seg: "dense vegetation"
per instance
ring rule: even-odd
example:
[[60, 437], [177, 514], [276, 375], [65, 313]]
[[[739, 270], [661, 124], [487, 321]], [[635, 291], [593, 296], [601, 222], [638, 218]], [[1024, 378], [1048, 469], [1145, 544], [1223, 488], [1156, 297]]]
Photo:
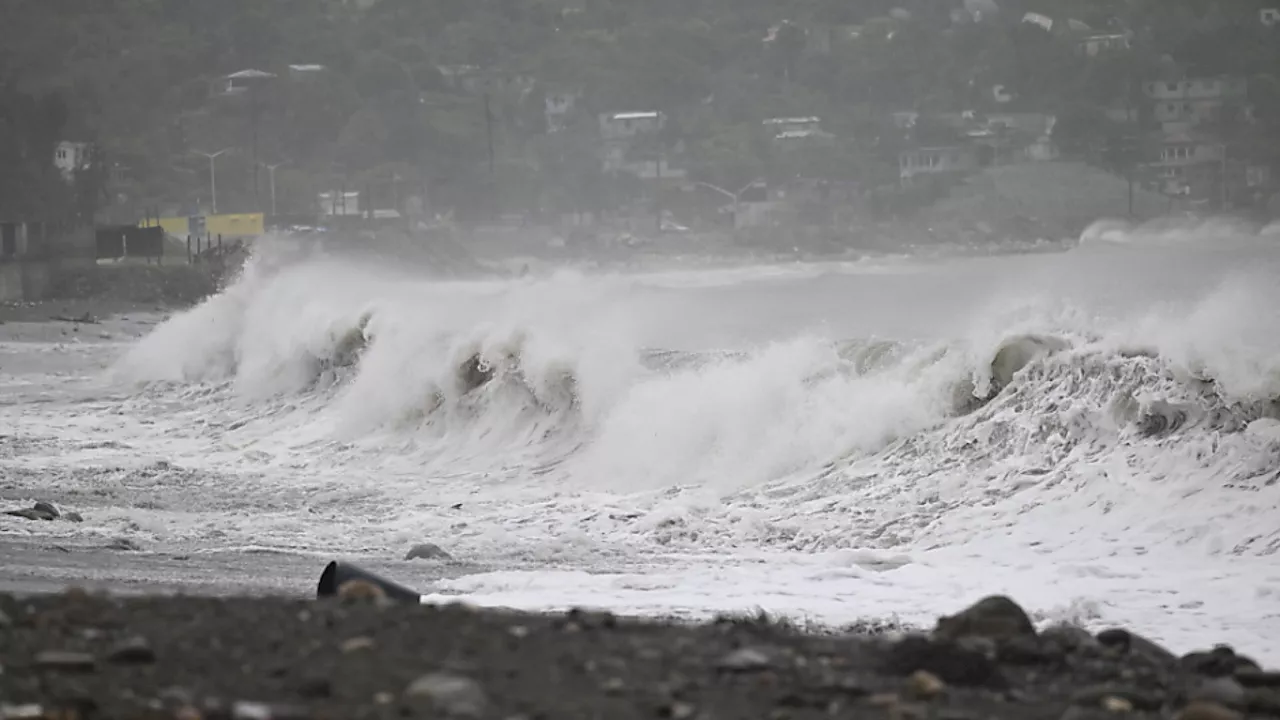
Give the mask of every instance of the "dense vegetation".
[[[1083, 154], [1121, 132], [1101, 110], [1134, 101], [1139, 80], [1164, 73], [1249, 75], [1261, 148], [1280, 148], [1280, 32], [1258, 22], [1265, 0], [551, 0], [381, 0], [375, 3], [320, 0], [4, 0], [0, 25], [0, 215], [31, 216], [108, 206], [128, 215], [146, 208], [185, 208], [208, 195], [208, 160], [193, 152], [235, 148], [217, 161], [220, 210], [266, 207], [266, 172], [252, 173], [254, 134], [259, 162], [275, 164], [280, 212], [308, 210], [317, 190], [378, 184], [396, 193], [424, 190], [436, 208], [464, 206], [469, 198], [495, 197], [505, 209], [601, 207], [624, 201], [633, 189], [603, 176], [594, 157], [596, 112], [658, 108], [673, 118], [662, 143], [698, 178], [735, 188], [755, 177], [802, 174], [878, 185], [896, 178], [893, 150], [905, 140], [888, 115], [894, 111], [994, 110], [996, 85], [1014, 98], [1000, 109], [1057, 113], [1062, 145]], [[815, 152], [779, 153], [762, 132], [763, 117], [818, 114], [837, 141]], [[63, 138], [91, 141], [109, 170], [69, 191], [58, 190], [48, 161], [54, 143]], [[1084, 58], [1064, 28], [1069, 17], [1102, 32], [1133, 30], [1132, 50], [1107, 57]], [[509, 82], [494, 87], [486, 98], [453, 86], [439, 68], [466, 64], [534, 78], [532, 88]], [[572, 89], [583, 91], [567, 131], [548, 134], [543, 112], [544, 93]], [[251, 67], [278, 74], [254, 93], [221, 94], [222, 76]], [[1021, 21], [1027, 11], [1056, 19], [1053, 30]], [[981, 22], [956, 22], [951, 11], [984, 10]], [[324, 72], [290, 74], [288, 64], [322, 64]], [[921, 140], [940, 130], [925, 123], [914, 130]]]

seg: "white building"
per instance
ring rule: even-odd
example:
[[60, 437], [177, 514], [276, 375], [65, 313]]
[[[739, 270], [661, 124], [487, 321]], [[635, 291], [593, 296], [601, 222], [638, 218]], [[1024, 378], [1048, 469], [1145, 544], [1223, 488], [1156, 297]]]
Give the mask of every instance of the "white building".
[[665, 127], [666, 117], [663, 113], [656, 111], [633, 111], [627, 112], [606, 113], [599, 116], [599, 124], [601, 136], [606, 142], [624, 140], [631, 140], [643, 135], [658, 132]]
[[1094, 34], [1085, 36], [1077, 41], [1077, 47], [1079, 52], [1089, 57], [1095, 57], [1108, 53], [1121, 52], [1131, 49], [1131, 33], [1111, 33], [1109, 34]]
[[822, 130], [820, 118], [812, 116], [802, 117], [771, 118], [763, 121], [764, 125], [772, 132], [775, 140], [829, 139], [835, 136]]
[[1167, 125], [1158, 140], [1159, 148], [1158, 159], [1150, 164], [1160, 180], [1163, 193], [1174, 195], [1205, 195], [1221, 180], [1224, 170], [1226, 145], [1216, 138], [1196, 132], [1189, 123]]
[[1220, 118], [1223, 108], [1229, 104], [1236, 104], [1247, 113], [1247, 80], [1243, 78], [1222, 77], [1187, 79], [1176, 81], [1150, 81], [1144, 84], [1144, 93], [1153, 104], [1153, 114], [1156, 120], [1162, 124], [1175, 123], [1186, 123], [1194, 126]]
[[969, 172], [977, 168], [977, 157], [973, 148], [966, 146], [950, 146], [946, 147], [923, 147], [899, 153], [899, 168], [901, 181], [908, 184], [914, 176], [922, 174], [937, 174], [959, 172]]

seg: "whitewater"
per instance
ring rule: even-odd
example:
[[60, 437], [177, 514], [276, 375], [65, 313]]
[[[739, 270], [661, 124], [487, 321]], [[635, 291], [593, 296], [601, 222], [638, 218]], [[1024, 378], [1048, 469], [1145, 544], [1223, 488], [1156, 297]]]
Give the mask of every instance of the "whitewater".
[[[1159, 228], [1100, 222], [1063, 252], [944, 259], [907, 257], [636, 272], [550, 270], [516, 278], [444, 279], [350, 253], [312, 252], [287, 238], [264, 239], [239, 277], [218, 295], [133, 337], [109, 323], [93, 337], [45, 336], [0, 342], [0, 423], [10, 430], [0, 452], [5, 500], [73, 500], [86, 516], [81, 525], [0, 522], [0, 534], [131, 536], [146, 552], [265, 551], [351, 558], [400, 557], [410, 545], [429, 541], [486, 570], [430, 583], [433, 598], [529, 609], [592, 606], [628, 613], [691, 616], [759, 610], [834, 625], [876, 618], [917, 625], [989, 593], [1009, 593], [1043, 620], [1131, 626], [1180, 650], [1224, 639], [1263, 655], [1280, 646], [1280, 232], [1215, 222]], [[415, 563], [396, 578], [413, 585]]]

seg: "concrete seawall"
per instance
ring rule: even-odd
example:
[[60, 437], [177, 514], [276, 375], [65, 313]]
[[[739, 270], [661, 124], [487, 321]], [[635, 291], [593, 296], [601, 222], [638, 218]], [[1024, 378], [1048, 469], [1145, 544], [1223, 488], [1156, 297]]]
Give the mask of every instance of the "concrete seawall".
[[16, 260], [0, 262], [0, 302], [34, 301], [44, 299], [49, 291], [52, 273], [51, 262], [46, 260]]

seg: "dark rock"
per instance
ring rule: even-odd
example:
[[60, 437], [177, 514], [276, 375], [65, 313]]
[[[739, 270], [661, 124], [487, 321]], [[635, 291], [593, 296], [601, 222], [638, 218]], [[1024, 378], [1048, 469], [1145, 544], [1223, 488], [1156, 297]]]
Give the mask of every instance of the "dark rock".
[[1196, 702], [1188, 705], [1174, 716], [1174, 720], [1242, 720], [1243, 716], [1241, 714], [1216, 704], [1204, 702]]
[[1069, 705], [1058, 720], [1113, 720], [1115, 715], [1112, 711], [1099, 708], [1085, 707], [1077, 705]]
[[452, 556], [437, 545], [430, 543], [425, 543], [416, 545], [408, 551], [404, 558], [406, 560], [422, 559], [441, 560], [451, 560]]
[[446, 716], [461, 718], [479, 718], [485, 715], [488, 704], [487, 698], [479, 684], [469, 678], [443, 673], [432, 673], [419, 678], [409, 685], [404, 694], [408, 700], [426, 699], [437, 710]]
[[1099, 644], [1109, 649], [1114, 649], [1126, 653], [1129, 651], [1131, 642], [1131, 635], [1129, 631], [1124, 629], [1115, 628], [1102, 631], [1097, 634], [1096, 639]]
[[889, 648], [886, 659], [886, 670], [894, 674], [907, 675], [923, 670], [932, 673], [945, 682], [956, 685], [1004, 687], [1005, 681], [999, 670], [994, 658], [984, 652], [969, 648], [960, 643], [944, 641], [917, 634], [911, 634], [897, 641]]
[[78, 523], [83, 522], [84, 518], [80, 513], [76, 512], [69, 512], [62, 514], [61, 518], [69, 522]]
[[823, 692], [817, 692], [799, 690], [787, 692], [778, 698], [777, 705], [783, 708], [827, 708], [831, 701], [829, 696]]
[[1177, 656], [1153, 641], [1124, 629], [1111, 629], [1100, 632], [1096, 637], [1098, 643], [1104, 648], [1114, 653], [1124, 655], [1132, 654], [1144, 657], [1161, 665], [1174, 665], [1177, 661]]
[[591, 611], [580, 608], [571, 608], [555, 623], [559, 627], [572, 624], [580, 629], [594, 629], [598, 628], [609, 629], [616, 628], [618, 624], [617, 617], [608, 611]]
[[[1237, 669], [1235, 676], [1236, 680], [1242, 685], [1247, 688], [1256, 687], [1280, 687], [1280, 671], [1265, 671], [1249, 668]], [[0, 621], [1, 627], [4, 621]]]
[[689, 720], [694, 717], [697, 713], [696, 707], [686, 702], [677, 701], [665, 704], [658, 709], [658, 716], [664, 718], [669, 718], [672, 720]]
[[1051, 664], [1059, 662], [1064, 658], [1064, 653], [1056, 644], [1034, 636], [1015, 636], [998, 645], [997, 656], [1001, 662], [1022, 665]]
[[299, 683], [298, 692], [301, 697], [308, 699], [322, 699], [331, 697], [333, 693], [332, 685], [328, 679], [321, 677], [311, 677], [305, 679]]
[[722, 657], [717, 663], [717, 668], [723, 671], [734, 672], [749, 672], [765, 670], [772, 666], [772, 662], [766, 653], [756, 648], [741, 648]]
[[1086, 650], [1094, 650], [1100, 648], [1101, 644], [1093, 635], [1083, 628], [1075, 625], [1065, 624], [1056, 624], [1041, 631], [1040, 636], [1044, 641], [1056, 647], [1063, 653], [1071, 653]]
[[955, 640], [967, 636], [989, 637], [997, 642], [1020, 636], [1036, 636], [1036, 631], [1028, 615], [1016, 602], [1005, 596], [989, 596], [957, 614], [939, 619], [933, 633], [934, 637], [940, 640]]
[[930, 716], [938, 720], [980, 720], [985, 716], [975, 712], [970, 712], [958, 709], [944, 708], [939, 708], [934, 715]]
[[57, 651], [42, 651], [35, 656], [34, 664], [38, 669], [59, 672], [93, 672], [96, 668], [96, 662], [94, 657], [88, 653]]
[[56, 515], [43, 511], [32, 508], [5, 511], [6, 515], [23, 518], [28, 520], [49, 521], [56, 519]]
[[1071, 698], [1071, 704], [1086, 707], [1107, 708], [1109, 698], [1114, 698], [1122, 700], [1129, 704], [1134, 709], [1142, 711], [1153, 711], [1162, 709], [1167, 699], [1161, 694], [1123, 686], [1107, 685], [1098, 685], [1084, 688], [1074, 693]]
[[1200, 651], [1192, 652], [1185, 655], [1178, 661], [1182, 668], [1193, 673], [1209, 677], [1219, 677], [1234, 674], [1237, 665], [1237, 661], [1233, 652], [1216, 649], [1208, 652]]
[[1187, 694], [1188, 699], [1192, 701], [1202, 700], [1215, 703], [1232, 708], [1243, 708], [1245, 703], [1245, 689], [1233, 676], [1217, 676], [1196, 681]]
[[999, 655], [999, 650], [995, 641], [986, 637], [969, 636], [960, 639], [955, 643], [963, 650], [979, 654], [991, 660], [997, 659]]
[[1270, 688], [1251, 687], [1245, 690], [1244, 706], [1252, 713], [1280, 717], [1280, 691]]
[[1235, 672], [1259, 671], [1263, 668], [1254, 660], [1246, 655], [1234, 654], [1235, 664]]
[[60, 517], [60, 513], [56, 507], [51, 503], [43, 501], [38, 501], [33, 506], [33, 510], [51, 515], [54, 519]]
[[124, 537], [118, 537], [113, 539], [104, 546], [105, 549], [128, 552], [133, 552], [138, 551], [142, 548], [134, 541]]
[[109, 662], [117, 664], [147, 664], [155, 662], [157, 656], [145, 638], [138, 636], [126, 640], [113, 647], [109, 652], [107, 658]]

